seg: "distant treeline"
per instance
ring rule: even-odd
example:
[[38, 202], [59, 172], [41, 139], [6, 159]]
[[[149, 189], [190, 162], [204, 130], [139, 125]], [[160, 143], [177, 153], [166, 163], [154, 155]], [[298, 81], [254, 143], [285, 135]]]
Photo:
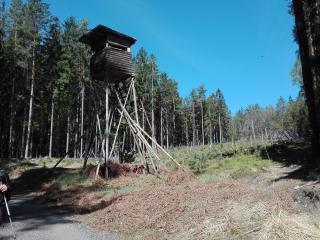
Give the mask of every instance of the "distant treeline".
[[[103, 92], [97, 90], [90, 78], [89, 67], [91, 52], [86, 46], [78, 41], [79, 37], [88, 30], [88, 23], [84, 20], [77, 21], [72, 17], [66, 19], [63, 23], [49, 12], [47, 4], [39, 0], [11, 0], [10, 6], [5, 6], [6, 1], [2, 0], [0, 8], [0, 92], [0, 157], [38, 157], [42, 156], [57, 157], [67, 154], [71, 157], [82, 157], [88, 149], [92, 149], [91, 155], [95, 155], [101, 145], [96, 120], [93, 109], [98, 109], [103, 116], [104, 103]], [[308, 136], [307, 112], [302, 89], [296, 99], [290, 98], [286, 101], [281, 97], [276, 106], [263, 108], [253, 105], [240, 110], [233, 119], [220, 89], [208, 94], [204, 85], [192, 90], [189, 96], [181, 97], [178, 92], [177, 82], [159, 69], [154, 55], [148, 53], [142, 47], [134, 57], [136, 77], [136, 88], [138, 108], [138, 118], [140, 126], [152, 136], [164, 147], [187, 145], [213, 144], [225, 141], [238, 140], [257, 141], [261, 140], [276, 141]], [[127, 131], [128, 126], [121, 124], [121, 136], [116, 148], [123, 148], [124, 143], [134, 145], [134, 141]], [[301, 69], [298, 59], [292, 71], [292, 77], [301, 84]], [[115, 111], [111, 127], [114, 131], [121, 115]], [[95, 140], [91, 147], [92, 132]], [[105, 123], [101, 120], [101, 129]], [[115, 138], [111, 133], [110, 139]]]

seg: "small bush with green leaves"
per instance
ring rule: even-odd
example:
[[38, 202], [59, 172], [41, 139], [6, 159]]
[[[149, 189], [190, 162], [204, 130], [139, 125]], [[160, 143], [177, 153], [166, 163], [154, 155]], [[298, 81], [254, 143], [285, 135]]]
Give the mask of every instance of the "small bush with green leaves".
[[197, 173], [199, 173], [203, 171], [208, 165], [208, 157], [204, 154], [199, 155], [195, 154], [194, 155], [193, 157], [188, 159], [187, 163], [189, 168], [193, 171]]

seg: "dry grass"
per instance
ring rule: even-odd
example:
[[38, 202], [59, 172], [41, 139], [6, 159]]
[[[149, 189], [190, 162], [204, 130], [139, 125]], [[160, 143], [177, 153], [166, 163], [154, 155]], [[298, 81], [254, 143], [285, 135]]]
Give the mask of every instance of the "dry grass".
[[[277, 166], [264, 170], [254, 171], [255, 175], [250, 174], [234, 178], [232, 174], [225, 177], [213, 179], [201, 176], [195, 176], [192, 172], [184, 170], [159, 174], [142, 174], [138, 171], [125, 170], [121, 172], [120, 176], [106, 181], [102, 179], [83, 180], [76, 172], [70, 170], [71, 176], [67, 174], [43, 186], [42, 192], [37, 195], [55, 201], [59, 205], [67, 206], [75, 213], [75, 217], [91, 226], [121, 233], [124, 239], [223, 239], [264, 239], [268, 240], [279, 239], [297, 240], [312, 239], [320, 239], [320, 230], [319, 221], [308, 213], [302, 212], [293, 200], [290, 191], [297, 185], [302, 184], [297, 180], [283, 180], [276, 182], [271, 181], [282, 176], [281, 167]], [[233, 158], [238, 162], [231, 162], [231, 159], [223, 160], [207, 169], [206, 176], [217, 176], [235, 169], [242, 173], [243, 165], [254, 164], [255, 169], [263, 169], [267, 166], [263, 160], [254, 158], [242, 159], [246, 156]], [[90, 176], [90, 171], [85, 174]]]
[[270, 207], [265, 201], [258, 201], [254, 203], [246, 202], [237, 202], [229, 203], [225, 210], [223, 216], [208, 218], [191, 231], [192, 235], [197, 239], [263, 239], [267, 240], [272, 239], [292, 239], [296, 240], [309, 239], [320, 239], [320, 232], [319, 225], [316, 225], [316, 221], [312, 220], [308, 214], [297, 212], [279, 207]]
[[134, 239], [295, 239], [319, 239], [320, 235], [319, 225], [308, 214], [300, 212], [293, 201], [291, 195], [288, 190], [296, 184], [294, 181], [276, 185], [258, 185], [246, 179], [237, 180], [229, 179], [219, 182], [201, 181], [194, 179], [177, 185], [162, 184], [150, 189], [137, 191], [122, 195], [109, 206], [99, 211], [84, 215], [78, 216], [79, 219], [93, 226], [120, 232], [125, 234], [125, 238]]

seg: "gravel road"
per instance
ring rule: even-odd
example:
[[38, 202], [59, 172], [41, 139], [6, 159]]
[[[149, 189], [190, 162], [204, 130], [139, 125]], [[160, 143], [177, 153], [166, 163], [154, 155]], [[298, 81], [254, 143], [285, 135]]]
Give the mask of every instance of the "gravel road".
[[[23, 194], [14, 195], [9, 203], [15, 231], [16, 232], [17, 240], [89, 240], [114, 240], [119, 238], [116, 234], [94, 230], [89, 228], [74, 220], [70, 217], [66, 211], [59, 209], [48, 207]], [[0, 240], [9, 240], [13, 239], [11, 232], [9, 223], [6, 216], [5, 222], [0, 227]]]

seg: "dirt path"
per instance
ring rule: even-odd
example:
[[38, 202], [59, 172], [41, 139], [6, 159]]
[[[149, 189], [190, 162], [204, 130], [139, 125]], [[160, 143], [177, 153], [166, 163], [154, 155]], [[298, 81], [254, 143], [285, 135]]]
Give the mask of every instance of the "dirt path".
[[[18, 240], [58, 240], [62, 239], [75, 240], [98, 240], [107, 239], [109, 240], [118, 239], [118, 236], [114, 234], [106, 232], [97, 231], [84, 226], [70, 217], [65, 211], [48, 207], [42, 204], [23, 194], [18, 194], [13, 196], [12, 200], [10, 202], [10, 207], [13, 218], [14, 224], [13, 224], [16, 234]], [[6, 240], [13, 239], [8, 221], [1, 225], [0, 226], [0, 240]]]

